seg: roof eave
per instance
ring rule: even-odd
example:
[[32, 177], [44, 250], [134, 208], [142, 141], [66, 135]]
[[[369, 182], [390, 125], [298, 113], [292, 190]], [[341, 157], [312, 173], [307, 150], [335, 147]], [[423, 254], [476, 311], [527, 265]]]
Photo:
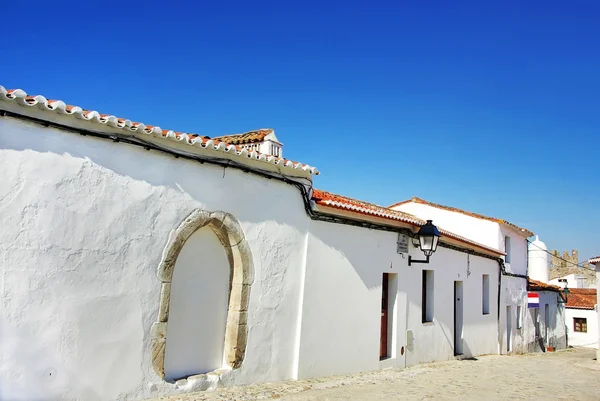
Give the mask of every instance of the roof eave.
[[89, 132], [114, 136], [121, 138], [133, 138], [150, 143], [158, 148], [188, 156], [216, 158], [234, 161], [253, 169], [282, 174], [287, 176], [307, 178], [312, 179], [312, 175], [319, 175], [318, 170], [314, 167], [304, 164], [244, 149], [240, 151], [234, 145], [223, 142], [212, 140], [207, 141], [201, 137], [191, 134], [177, 134], [172, 131], [163, 131], [160, 127], [134, 123], [128, 120], [111, 116], [102, 115], [94, 111], [85, 111], [78, 107], [67, 108], [63, 101], [50, 101], [42, 96], [30, 97], [22, 90], [8, 91], [0, 85], [0, 109], [13, 114], [17, 118], [24, 118], [42, 122], [49, 123], [58, 129], [80, 132]]
[[[425, 223], [413, 222], [404, 222], [400, 220], [394, 220], [387, 218], [379, 217], [375, 215], [366, 214], [348, 209], [344, 209], [336, 206], [331, 205], [315, 204], [314, 205], [315, 210], [325, 213], [345, 217], [351, 217], [355, 219], [381, 224], [391, 227], [403, 227], [410, 228], [413, 232], [417, 232], [419, 227]], [[473, 250], [495, 257], [503, 256], [506, 254], [500, 251], [494, 250], [488, 248], [464, 239], [453, 237], [449, 235], [443, 235], [439, 241], [453, 245], [468, 251]]]

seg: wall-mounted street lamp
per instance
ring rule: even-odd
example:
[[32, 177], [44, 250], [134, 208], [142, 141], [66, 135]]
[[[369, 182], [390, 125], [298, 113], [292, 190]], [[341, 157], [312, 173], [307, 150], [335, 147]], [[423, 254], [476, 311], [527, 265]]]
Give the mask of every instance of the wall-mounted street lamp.
[[411, 256], [409, 255], [408, 263], [409, 267], [412, 263], [429, 263], [429, 257], [436, 251], [439, 239], [441, 236], [436, 226], [432, 224], [432, 220], [427, 220], [427, 223], [421, 227], [418, 233], [419, 243], [419, 247], [423, 252], [426, 257], [426, 260], [413, 260]]

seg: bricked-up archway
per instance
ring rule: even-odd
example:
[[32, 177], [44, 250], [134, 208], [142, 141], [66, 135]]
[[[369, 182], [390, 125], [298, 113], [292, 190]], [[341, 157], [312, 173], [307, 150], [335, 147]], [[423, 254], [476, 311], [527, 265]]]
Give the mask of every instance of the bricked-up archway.
[[221, 211], [209, 212], [199, 209], [192, 212], [170, 235], [158, 268], [158, 279], [162, 282], [158, 318], [157, 322], [153, 324], [151, 332], [152, 363], [155, 371], [161, 378], [165, 377], [164, 366], [172, 277], [177, 258], [185, 243], [194, 232], [203, 227], [210, 227], [219, 239], [226, 252], [230, 267], [229, 300], [225, 333], [224, 358], [231, 368], [235, 369], [240, 367], [244, 358], [247, 342], [247, 312], [251, 285], [253, 280], [253, 269], [251, 252], [239, 222], [230, 214]]

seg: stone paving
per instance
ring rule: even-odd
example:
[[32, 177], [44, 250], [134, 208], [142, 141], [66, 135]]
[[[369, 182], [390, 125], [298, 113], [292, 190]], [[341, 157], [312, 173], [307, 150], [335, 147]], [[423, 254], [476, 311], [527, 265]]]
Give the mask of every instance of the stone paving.
[[191, 393], [177, 396], [158, 398], [154, 401], [247, 400], [272, 399], [304, 401], [313, 400], [525, 400], [600, 400], [600, 364], [595, 362], [595, 349], [574, 348], [553, 353], [507, 356], [483, 356], [473, 360], [439, 362], [417, 366], [402, 370], [388, 370], [366, 373], [297, 381], [290, 381], [221, 389], [211, 392]]

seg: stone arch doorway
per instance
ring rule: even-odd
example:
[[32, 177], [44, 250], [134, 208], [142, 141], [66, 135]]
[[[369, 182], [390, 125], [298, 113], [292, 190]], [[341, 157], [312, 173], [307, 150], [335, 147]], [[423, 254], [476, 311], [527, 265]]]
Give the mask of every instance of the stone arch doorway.
[[[151, 328], [151, 340], [152, 364], [155, 371], [161, 378], [165, 379], [165, 356], [171, 294], [171, 284], [177, 259], [186, 242], [195, 232], [204, 227], [210, 228], [223, 246], [229, 266], [229, 296], [224, 341], [223, 360], [232, 370], [240, 367], [244, 359], [247, 342], [247, 314], [250, 290], [253, 279], [252, 255], [240, 224], [232, 215], [224, 212], [209, 212], [202, 210], [195, 210], [170, 234], [157, 271], [158, 279], [162, 282], [158, 318]], [[202, 346], [202, 344], [190, 344], [190, 346]]]

